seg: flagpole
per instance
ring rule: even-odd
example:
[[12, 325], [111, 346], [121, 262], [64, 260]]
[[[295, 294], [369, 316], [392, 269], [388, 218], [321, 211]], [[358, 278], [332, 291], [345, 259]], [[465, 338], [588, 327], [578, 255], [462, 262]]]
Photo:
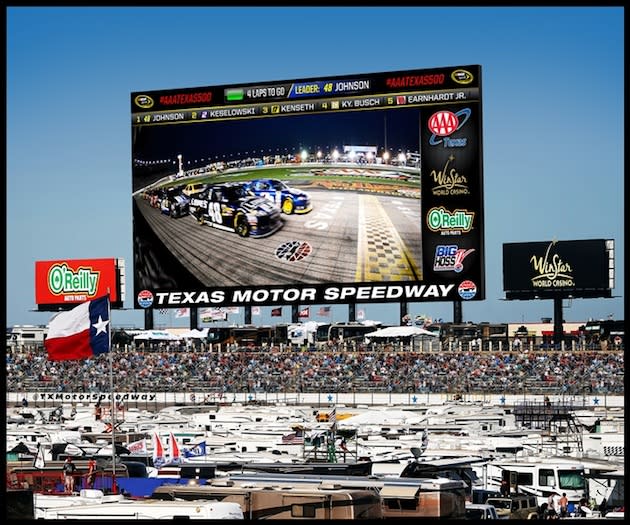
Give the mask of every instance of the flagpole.
[[117, 494], [116, 477], [116, 459], [115, 438], [116, 416], [116, 410], [114, 392], [113, 365], [111, 338], [111, 307], [109, 295], [109, 288], [108, 291], [108, 318], [110, 322], [109, 324], [108, 339], [108, 349], [110, 373], [111, 406], [110, 412], [111, 418], [112, 446], [112, 493]]

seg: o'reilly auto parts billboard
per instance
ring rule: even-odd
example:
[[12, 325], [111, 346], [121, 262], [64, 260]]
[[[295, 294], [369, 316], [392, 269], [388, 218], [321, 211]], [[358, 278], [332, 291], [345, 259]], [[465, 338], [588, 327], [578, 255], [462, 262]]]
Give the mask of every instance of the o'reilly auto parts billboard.
[[482, 163], [481, 66], [463, 66], [131, 93], [133, 247], [135, 307], [139, 308], [162, 307], [477, 300], [485, 299], [483, 178]]
[[81, 303], [109, 293], [111, 306], [115, 308], [122, 308], [124, 299], [125, 271], [124, 260], [119, 258], [104, 258], [100, 259], [66, 259], [35, 262], [35, 301], [40, 311], [55, 311], [61, 309], [69, 309]]

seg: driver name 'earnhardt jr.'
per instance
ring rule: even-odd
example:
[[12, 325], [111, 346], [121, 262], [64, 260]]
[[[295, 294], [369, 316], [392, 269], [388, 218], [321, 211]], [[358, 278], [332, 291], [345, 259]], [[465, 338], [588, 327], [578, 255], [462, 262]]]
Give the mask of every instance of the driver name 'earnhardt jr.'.
[[201, 193], [191, 198], [189, 206], [191, 215], [195, 217], [200, 224], [207, 223], [216, 228], [234, 232], [243, 237], [267, 237], [282, 228], [283, 222], [280, 209], [272, 202], [267, 199], [256, 196], [248, 190], [243, 183], [226, 183], [210, 186]]

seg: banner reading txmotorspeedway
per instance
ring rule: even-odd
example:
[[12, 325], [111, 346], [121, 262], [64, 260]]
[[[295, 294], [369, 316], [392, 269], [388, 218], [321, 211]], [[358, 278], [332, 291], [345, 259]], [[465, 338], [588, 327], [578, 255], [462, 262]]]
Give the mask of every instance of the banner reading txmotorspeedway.
[[481, 67], [477, 65], [131, 93], [133, 198], [134, 290], [137, 308], [161, 307], [476, 300], [485, 299], [483, 180], [481, 142]]

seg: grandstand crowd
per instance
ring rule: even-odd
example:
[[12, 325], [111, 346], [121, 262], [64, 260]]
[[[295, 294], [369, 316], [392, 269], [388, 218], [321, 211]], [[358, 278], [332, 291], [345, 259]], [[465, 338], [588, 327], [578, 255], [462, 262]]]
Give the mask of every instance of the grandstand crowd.
[[[499, 393], [610, 394], [622, 394], [624, 390], [624, 354], [622, 350], [612, 351], [455, 351], [419, 352], [378, 345], [355, 351], [298, 351], [292, 350], [239, 348], [223, 351], [174, 345], [157, 345], [140, 348], [131, 346], [113, 347], [111, 359], [117, 392], [250, 392], [255, 393], [300, 392], [307, 393], [322, 392]], [[101, 392], [110, 390], [110, 355], [104, 354], [88, 360], [50, 361], [43, 346], [7, 346], [6, 359], [7, 392]]]

